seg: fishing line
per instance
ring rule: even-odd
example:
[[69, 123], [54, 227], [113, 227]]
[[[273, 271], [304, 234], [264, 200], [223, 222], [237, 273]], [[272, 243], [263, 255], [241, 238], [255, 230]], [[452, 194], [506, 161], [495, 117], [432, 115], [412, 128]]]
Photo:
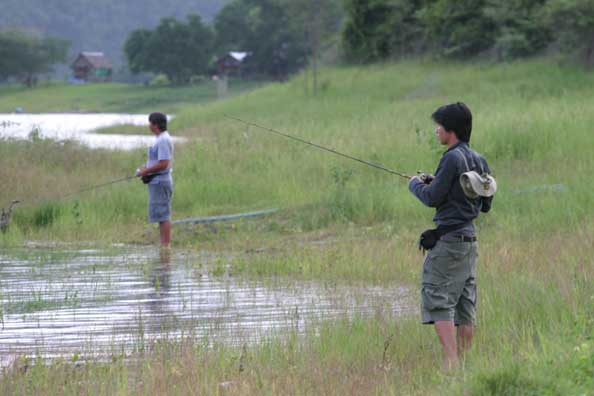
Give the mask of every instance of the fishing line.
[[132, 176], [129, 176], [118, 179], [113, 180], [103, 183], [87, 187], [81, 189], [76, 191], [51, 197], [34, 199], [32, 200], [17, 200], [21, 203], [33, 204], [36, 203], [60, 200], [73, 196], [82, 194], [82, 193], [91, 191], [118, 183], [130, 180], [138, 177], [136, 175]]
[[68, 197], [81, 194], [87, 192], [132, 179], [138, 176], [128, 176], [126, 177], [114, 180], [88, 187], [72, 192], [47, 198], [41, 198], [30, 200], [13, 200], [7, 210], [1, 207], [0, 216], [0, 231], [6, 232], [9, 226], [13, 209], [18, 204], [32, 204], [41, 203], [58, 200], [61, 200]]
[[411, 179], [411, 176], [402, 173], [385, 167], [379, 164], [374, 163], [345, 154], [337, 151], [297, 137], [263, 126], [250, 122], [241, 119], [233, 116], [227, 115], [223, 116], [227, 118], [247, 125], [248, 127], [251, 126], [285, 137], [317, 148], [361, 163], [407, 179]]

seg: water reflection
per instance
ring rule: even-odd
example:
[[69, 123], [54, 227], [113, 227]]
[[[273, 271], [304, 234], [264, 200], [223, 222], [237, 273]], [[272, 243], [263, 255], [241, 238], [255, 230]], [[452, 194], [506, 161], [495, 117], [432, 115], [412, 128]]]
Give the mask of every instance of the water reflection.
[[[148, 119], [146, 114], [104, 114], [0, 114], [0, 138], [28, 139], [32, 132], [40, 137], [58, 140], [74, 140], [93, 148], [101, 148], [127, 150], [150, 145], [155, 138], [148, 132]], [[147, 126], [147, 135], [96, 134], [91, 132], [97, 129], [116, 125], [124, 125]], [[175, 141], [180, 142], [184, 139], [174, 138]]]
[[159, 259], [153, 261], [150, 275], [152, 288], [147, 296], [147, 307], [152, 317], [162, 319], [159, 321], [151, 321], [153, 331], [158, 332], [168, 332], [174, 329], [172, 326], [167, 326], [163, 319], [175, 317], [174, 308], [169, 306], [170, 293], [171, 289], [171, 248], [161, 248], [159, 252]]
[[0, 361], [16, 354], [33, 354], [37, 352], [47, 356], [75, 353], [105, 354], [115, 347], [136, 350], [154, 339], [177, 337], [190, 333], [203, 339], [234, 343], [242, 343], [274, 334], [281, 334], [288, 329], [302, 331], [329, 319], [347, 317], [357, 314], [371, 314], [381, 311], [387, 315], [398, 315], [411, 311], [409, 289], [402, 287], [353, 286], [274, 278], [251, 280], [240, 279], [226, 275], [211, 277], [208, 270], [213, 264], [231, 258], [206, 252], [188, 253], [149, 248], [143, 251], [133, 250], [110, 252], [96, 250], [62, 251], [51, 250], [5, 251], [0, 254], [0, 316], [2, 323], [0, 334]]

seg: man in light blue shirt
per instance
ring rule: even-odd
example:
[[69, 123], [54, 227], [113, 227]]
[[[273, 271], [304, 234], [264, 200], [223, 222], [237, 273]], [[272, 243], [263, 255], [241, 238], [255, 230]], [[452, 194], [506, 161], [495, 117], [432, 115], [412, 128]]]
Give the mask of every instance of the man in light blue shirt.
[[174, 149], [172, 140], [167, 130], [167, 117], [161, 113], [151, 113], [149, 117], [149, 128], [156, 136], [155, 141], [148, 151], [148, 159], [145, 165], [140, 167], [137, 172], [137, 176], [141, 177], [148, 186], [149, 195], [148, 218], [149, 223], [159, 222], [161, 246], [168, 247], [171, 240], [171, 204], [173, 192], [172, 167]]

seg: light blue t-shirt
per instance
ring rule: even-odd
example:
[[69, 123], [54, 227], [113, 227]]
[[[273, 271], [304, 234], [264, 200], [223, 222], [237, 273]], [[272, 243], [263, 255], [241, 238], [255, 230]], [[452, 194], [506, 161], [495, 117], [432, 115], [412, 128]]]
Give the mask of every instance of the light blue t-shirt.
[[146, 166], [150, 167], [162, 160], [170, 160], [168, 169], [158, 172], [161, 173], [151, 180], [150, 184], [157, 184], [162, 181], [168, 182], [172, 183], [172, 168], [174, 148], [172, 139], [167, 131], [163, 131], [155, 138], [155, 142], [153, 144], [148, 150], [148, 160]]

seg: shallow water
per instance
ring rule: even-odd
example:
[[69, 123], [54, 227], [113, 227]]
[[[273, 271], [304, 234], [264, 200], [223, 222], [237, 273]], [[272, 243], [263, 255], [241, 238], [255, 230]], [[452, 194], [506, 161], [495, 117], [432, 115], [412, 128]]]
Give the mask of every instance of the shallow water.
[[231, 258], [207, 253], [165, 253], [148, 248], [111, 251], [87, 250], [49, 250], [37, 249], [5, 251], [0, 254], [0, 362], [5, 365], [19, 355], [52, 357], [77, 353], [99, 355], [121, 350], [132, 351], [143, 347], [146, 343], [163, 337], [174, 338], [189, 334], [202, 339], [236, 344], [293, 331], [314, 330], [323, 320], [381, 313], [395, 316], [411, 312], [410, 291], [405, 287], [396, 285], [392, 287], [360, 286], [274, 278], [246, 280], [229, 275], [227, 265]]
[[[148, 129], [148, 115], [144, 114], [109, 114], [0, 114], [0, 138], [28, 139], [33, 131], [43, 138], [59, 140], [74, 140], [93, 148], [101, 148], [125, 150], [129, 150], [141, 147], [146, 147], [152, 143], [154, 138]], [[97, 129], [116, 125], [126, 125], [147, 126], [147, 131], [146, 135], [98, 134], [91, 132]], [[182, 140], [174, 138], [174, 140], [180, 141]]]

